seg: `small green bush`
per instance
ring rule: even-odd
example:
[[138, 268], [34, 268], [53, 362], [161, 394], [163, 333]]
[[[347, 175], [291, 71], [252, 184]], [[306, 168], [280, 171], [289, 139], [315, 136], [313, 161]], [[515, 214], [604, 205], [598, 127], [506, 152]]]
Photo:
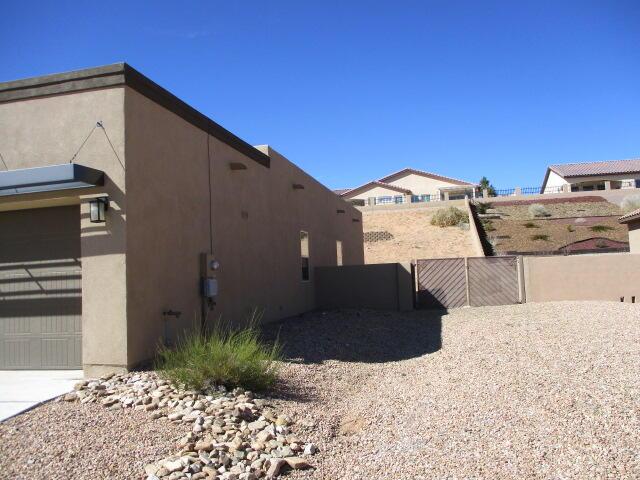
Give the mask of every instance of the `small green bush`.
[[548, 241], [549, 239], [549, 235], [543, 234], [537, 234], [530, 236], [530, 239], [536, 241], [540, 240], [544, 241]]
[[540, 227], [536, 224], [532, 222], [527, 222], [522, 225], [526, 228], [538, 228]]
[[574, 232], [575, 230], [574, 226], [572, 225], [567, 225], [567, 231], [570, 232]]
[[534, 204], [530, 205], [528, 210], [531, 217], [535, 218], [546, 217], [550, 216], [550, 215], [546, 208], [541, 204]]
[[480, 202], [476, 204], [477, 212], [480, 214], [486, 214], [489, 209], [493, 208], [493, 204], [489, 202]]
[[461, 223], [469, 223], [468, 215], [466, 213], [455, 207], [449, 207], [437, 210], [431, 219], [431, 225], [442, 227], [455, 226]]
[[595, 226], [591, 226], [590, 229], [591, 230], [595, 232], [601, 232], [614, 230], [614, 228], [610, 226], [604, 225], [593, 225]]
[[496, 229], [493, 223], [490, 219], [485, 219], [481, 222], [485, 231], [495, 231]]
[[159, 347], [158, 354], [157, 369], [161, 375], [175, 385], [189, 389], [203, 390], [210, 386], [223, 385], [230, 388], [241, 387], [256, 391], [265, 390], [273, 386], [277, 378], [278, 365], [277, 361], [281, 359], [281, 347], [277, 341], [273, 346], [268, 346], [260, 341], [256, 322], [251, 322], [247, 327], [235, 330], [223, 324], [214, 328], [212, 332], [206, 335], [192, 333], [185, 336], [175, 348]]
[[635, 210], [640, 209], [640, 195], [636, 194], [625, 197], [621, 203], [621, 207], [624, 212], [627, 213]]

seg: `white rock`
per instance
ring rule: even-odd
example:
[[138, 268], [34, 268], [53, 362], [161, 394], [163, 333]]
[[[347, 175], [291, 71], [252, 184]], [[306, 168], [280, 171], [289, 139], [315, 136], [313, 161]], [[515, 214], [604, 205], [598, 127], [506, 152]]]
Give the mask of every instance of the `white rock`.
[[318, 450], [315, 444], [311, 443], [309, 443], [305, 445], [304, 450], [304, 455], [314, 455]]

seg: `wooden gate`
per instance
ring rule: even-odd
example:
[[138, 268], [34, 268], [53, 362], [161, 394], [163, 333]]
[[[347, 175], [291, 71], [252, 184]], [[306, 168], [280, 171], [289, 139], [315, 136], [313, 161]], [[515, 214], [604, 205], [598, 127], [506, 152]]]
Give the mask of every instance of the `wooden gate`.
[[465, 306], [484, 306], [514, 304], [520, 302], [520, 292], [518, 268], [518, 259], [514, 256], [507, 257], [489, 257], [430, 259], [417, 260], [415, 268], [416, 288], [416, 307], [421, 308], [455, 308]]
[[505, 305], [519, 303], [520, 294], [518, 272], [518, 259], [514, 256], [507, 257], [480, 257], [467, 259], [468, 266], [469, 306], [482, 306]]
[[416, 276], [417, 292], [416, 305], [421, 308], [454, 308], [467, 305], [465, 258], [448, 258], [446, 259], [439, 259], [417, 260], [416, 265]]

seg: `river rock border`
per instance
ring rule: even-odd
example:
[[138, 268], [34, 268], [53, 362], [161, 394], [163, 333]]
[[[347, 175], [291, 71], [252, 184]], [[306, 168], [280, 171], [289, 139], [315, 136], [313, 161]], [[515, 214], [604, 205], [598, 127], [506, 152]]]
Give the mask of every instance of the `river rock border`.
[[87, 403], [96, 403], [113, 410], [130, 408], [149, 412], [150, 418], [157, 421], [169, 421], [191, 425], [191, 432], [177, 442], [178, 452], [173, 456], [159, 460], [144, 467], [147, 480], [177, 479], [237, 480], [274, 479], [287, 469], [299, 469], [312, 468], [307, 459], [318, 451], [314, 444], [301, 441], [293, 432], [295, 426], [289, 417], [276, 414], [265, 399], [257, 398], [251, 392], [240, 389], [228, 391], [223, 387], [213, 387], [204, 392], [180, 390], [153, 372], [134, 372], [120, 375], [106, 375], [98, 379], [80, 381], [75, 386], [74, 391], [60, 397], [60, 401]]

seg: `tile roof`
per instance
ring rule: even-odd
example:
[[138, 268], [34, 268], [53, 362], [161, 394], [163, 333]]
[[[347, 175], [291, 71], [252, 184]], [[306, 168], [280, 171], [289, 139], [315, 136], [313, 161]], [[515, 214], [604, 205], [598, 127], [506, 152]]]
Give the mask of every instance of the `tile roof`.
[[428, 172], [416, 169], [410, 168], [405, 168], [384, 177], [377, 181], [385, 183], [396, 177], [406, 173], [413, 173], [413, 174], [425, 176], [439, 180], [441, 180], [459, 185], [466, 185], [473, 186], [477, 185], [465, 181]]
[[334, 189], [333, 192], [337, 195], [341, 195], [351, 190], [350, 188], [345, 188], [347, 189]]
[[640, 219], [640, 209], [638, 209], [633, 211], [626, 214], [619, 218], [619, 222], [622, 223], [626, 223], [633, 220]]
[[343, 196], [350, 193], [363, 189], [369, 186], [378, 186], [399, 192], [401, 193], [410, 194], [412, 193], [411, 190], [406, 189], [396, 186], [381, 182], [382, 181], [372, 181], [358, 187], [352, 188], [354, 189], [347, 190], [340, 194], [339, 195]]
[[564, 177], [576, 177], [597, 175], [616, 174], [636, 173], [640, 172], [640, 157], [634, 159], [618, 160], [591, 162], [576, 163], [549, 165], [549, 169]]

